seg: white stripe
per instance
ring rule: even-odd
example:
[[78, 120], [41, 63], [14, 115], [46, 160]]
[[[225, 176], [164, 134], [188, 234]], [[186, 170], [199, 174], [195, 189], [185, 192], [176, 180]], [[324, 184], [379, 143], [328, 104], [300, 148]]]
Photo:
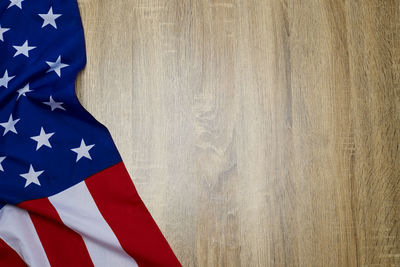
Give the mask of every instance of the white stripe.
[[12, 205], [5, 205], [0, 211], [0, 238], [4, 240], [10, 247], [16, 251], [26, 264], [33, 267], [40, 266], [50, 266], [50, 265], [43, 247], [28, 212]]
[[57, 211], [61, 218], [64, 224], [81, 235], [84, 241], [93, 262], [95, 266], [137, 266], [135, 260], [128, 255], [122, 248], [118, 240], [98, 209], [84, 181], [64, 191], [48, 198]]

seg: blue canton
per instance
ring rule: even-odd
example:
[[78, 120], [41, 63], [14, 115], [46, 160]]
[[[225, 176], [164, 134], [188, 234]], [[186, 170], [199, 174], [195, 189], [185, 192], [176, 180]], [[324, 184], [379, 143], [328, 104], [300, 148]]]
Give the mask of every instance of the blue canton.
[[80, 104], [75, 93], [74, 83], [77, 75], [86, 63], [86, 57], [83, 30], [76, 0], [1, 0], [0, 5], [0, 209], [7, 204], [17, 204], [24, 201], [46, 197], [56, 194], [121, 161], [120, 156], [107, 129], [93, 118]]

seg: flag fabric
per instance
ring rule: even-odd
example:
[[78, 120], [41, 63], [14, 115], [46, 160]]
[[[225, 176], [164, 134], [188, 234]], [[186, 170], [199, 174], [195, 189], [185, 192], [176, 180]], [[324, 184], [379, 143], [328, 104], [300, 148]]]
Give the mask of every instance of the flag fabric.
[[93, 118], [80, 104], [75, 93], [74, 82], [79, 71], [85, 66], [86, 58], [83, 29], [76, 0], [1, 0], [0, 5], [0, 266], [180, 266], [179, 262], [138, 195], [107, 129]]

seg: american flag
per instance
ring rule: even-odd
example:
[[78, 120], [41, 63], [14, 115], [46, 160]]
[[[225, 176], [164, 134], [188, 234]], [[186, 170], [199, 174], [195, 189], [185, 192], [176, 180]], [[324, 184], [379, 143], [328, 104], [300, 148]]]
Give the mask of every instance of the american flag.
[[85, 66], [86, 60], [84, 37], [78, 6], [75, 0], [0, 0], [0, 266], [180, 266], [179, 262], [138, 195], [108, 130], [91, 116], [80, 104], [75, 93], [74, 82], [79, 71]]

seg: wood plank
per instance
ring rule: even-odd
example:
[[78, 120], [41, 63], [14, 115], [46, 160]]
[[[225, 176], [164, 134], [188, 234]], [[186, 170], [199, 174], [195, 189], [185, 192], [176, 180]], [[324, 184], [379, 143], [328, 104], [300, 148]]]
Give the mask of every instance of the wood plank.
[[77, 93], [84, 106], [110, 129], [141, 196], [184, 266], [400, 266], [399, 214], [400, 186], [399, 144], [400, 136], [400, 1], [318, 0], [303, 1], [299, 0], [146, 0], [132, 1], [78, 0], [85, 29], [88, 58], [88, 65], [77, 81]]

